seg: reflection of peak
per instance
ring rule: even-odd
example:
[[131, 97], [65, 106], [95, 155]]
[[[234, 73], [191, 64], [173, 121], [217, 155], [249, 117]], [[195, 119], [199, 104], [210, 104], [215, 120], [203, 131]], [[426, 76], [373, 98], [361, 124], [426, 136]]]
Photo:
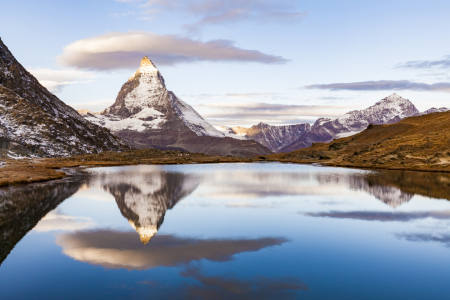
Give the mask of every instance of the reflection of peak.
[[135, 229], [138, 233], [140, 237], [141, 242], [145, 245], [150, 241], [153, 236], [155, 236], [158, 230], [158, 227], [155, 225], [144, 226], [140, 227], [136, 227], [136, 226], [132, 220], [128, 220], [128, 221], [134, 230]]
[[163, 222], [166, 211], [174, 207], [176, 203], [194, 191], [199, 183], [198, 178], [193, 175], [177, 173], [168, 173], [157, 170], [150, 172], [135, 172], [127, 171], [108, 175], [108, 177], [101, 179], [100, 185], [114, 196], [121, 213], [140, 236], [142, 243], [146, 245], [156, 233]]

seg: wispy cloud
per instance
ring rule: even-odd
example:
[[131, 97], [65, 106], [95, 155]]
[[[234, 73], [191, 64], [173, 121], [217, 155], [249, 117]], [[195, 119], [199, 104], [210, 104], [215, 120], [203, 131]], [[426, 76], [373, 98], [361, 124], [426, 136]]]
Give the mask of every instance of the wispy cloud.
[[341, 90], [362, 91], [385, 91], [408, 90], [419, 91], [442, 92], [450, 92], [450, 82], [444, 82], [431, 84], [415, 82], [406, 80], [382, 80], [378, 81], [367, 81], [363, 82], [343, 83], [322, 84], [310, 85], [304, 88], [311, 89], [317, 89], [337, 91]]
[[287, 63], [286, 59], [281, 57], [263, 53], [256, 50], [248, 50], [236, 47], [232, 41], [226, 40], [214, 40], [205, 42], [175, 35], [161, 35], [149, 32], [139, 31], [130, 31], [125, 33], [115, 32], [76, 41], [65, 47], [62, 55], [58, 57], [58, 61], [62, 65], [80, 69], [99, 70], [107, 70], [136, 68], [143, 56], [147, 55], [158, 65], [173, 65], [181, 63], [188, 63], [201, 61], [218, 62], [230, 62], [274, 64]]
[[28, 68], [28, 71], [37, 78], [39, 82], [51, 92], [53, 93], [57, 93], [61, 92], [62, 88], [67, 85], [91, 82], [85, 79], [92, 79], [97, 76], [92, 72], [71, 69], [67, 70], [59, 70], [40, 68]]
[[272, 104], [256, 102], [224, 102], [220, 103], [196, 104], [195, 108], [206, 118], [210, 120], [213, 124], [222, 125], [244, 125], [249, 124], [254, 125], [260, 122], [268, 123], [273, 125], [282, 124], [293, 124], [313, 122], [318, 116], [337, 117], [345, 114], [351, 108], [347, 106], [329, 105], [325, 106], [303, 105]]
[[450, 68], [450, 56], [446, 56], [446, 57], [440, 60], [429, 60], [415, 61], [411, 61], [404, 63], [398, 64], [395, 68], [404, 69], [434, 69], [432, 68], [446, 69]]
[[[278, 23], [289, 23], [301, 21], [307, 16], [307, 13], [298, 9], [298, 2], [294, 0], [281, 0], [277, 1], [265, 0], [229, 0], [225, 1], [219, 0], [146, 0], [144, 4], [140, 5], [142, 9], [147, 9], [143, 14], [160, 16], [169, 13], [171, 14], [176, 13], [184, 16], [184, 17], [193, 21], [184, 25], [184, 28], [190, 31], [197, 31], [206, 26], [211, 25], [228, 24], [240, 21], [249, 21], [259, 23], [275, 22]], [[119, 2], [135, 3], [144, 2], [138, 0], [116, 0]]]
[[93, 101], [89, 102], [75, 103], [66, 103], [69, 105], [73, 107], [74, 109], [79, 110], [86, 109], [92, 112], [95, 112], [102, 111], [113, 104], [114, 104], [115, 100], [113, 99], [105, 99], [103, 100]]

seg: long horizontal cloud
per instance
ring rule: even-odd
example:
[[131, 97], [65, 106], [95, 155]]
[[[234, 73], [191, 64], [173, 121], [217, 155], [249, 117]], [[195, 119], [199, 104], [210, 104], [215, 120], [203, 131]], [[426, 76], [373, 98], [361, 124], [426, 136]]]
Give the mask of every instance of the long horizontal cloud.
[[[149, 19], [162, 14], [167, 13], [171, 14], [177, 13], [189, 20], [196, 20], [192, 23], [187, 24], [183, 26], [189, 30], [197, 31], [202, 27], [209, 25], [226, 24], [239, 21], [248, 21], [260, 23], [271, 22], [282, 23], [302, 21], [308, 13], [297, 10], [297, 1], [293, 0], [280, 0], [276, 1], [266, 0], [226, 0], [228, 1], [217, 0], [148, 0], [146, 4], [142, 5], [143, 10], [143, 14], [149, 15]], [[143, 2], [138, 0], [118, 0], [118, 2]]]
[[446, 56], [444, 59], [438, 60], [429, 60], [415, 61], [411, 61], [397, 65], [396, 68], [403, 69], [431, 69], [436, 68], [445, 69], [450, 68], [450, 56]]
[[405, 80], [401, 80], [397, 81], [393, 80], [383, 80], [379, 81], [371, 81], [347, 83], [320, 84], [307, 86], [304, 88], [311, 89], [317, 89], [338, 91], [339, 90], [364, 91], [384, 91], [407, 90], [420, 91], [443, 92], [450, 92], [450, 83], [446, 82], [432, 84], [422, 83]]
[[342, 219], [352, 219], [368, 221], [393, 222], [395, 221], [400, 222], [406, 222], [414, 220], [429, 218], [437, 219], [442, 220], [450, 220], [450, 212], [446, 211], [430, 212], [397, 212], [393, 213], [389, 212], [364, 211], [344, 212], [337, 212], [334, 211], [326, 213], [308, 213], [304, 215], [315, 217], [324, 217]]
[[169, 267], [201, 260], [220, 261], [229, 261], [237, 253], [258, 251], [264, 248], [283, 244], [288, 241], [284, 238], [234, 239], [203, 239], [185, 238], [169, 235], [157, 235], [151, 240], [151, 244], [146, 247], [142, 245], [133, 232], [124, 232], [108, 230], [101, 230], [97, 231], [89, 231], [58, 235], [55, 242], [63, 248], [63, 253], [79, 261], [114, 269], [122, 268], [130, 270], [141, 270], [164, 266]]
[[[260, 122], [263, 122], [275, 125], [278, 124], [294, 124], [312, 122], [319, 116], [336, 117], [344, 115], [351, 107], [332, 105], [324, 106], [272, 104], [256, 102], [228, 102], [226, 103], [215, 103], [195, 105], [195, 108], [206, 118], [210, 120], [213, 124], [224, 123], [224, 125], [234, 125], [232, 124], [242, 125], [249, 124], [254, 125]], [[230, 95], [231, 98], [237, 98], [242, 95]]]
[[215, 40], [204, 42], [174, 35], [159, 35], [154, 33], [141, 31], [131, 31], [124, 33], [115, 32], [76, 41], [65, 47], [62, 55], [57, 58], [61, 65], [82, 69], [99, 70], [108, 70], [137, 68], [142, 57], [147, 55], [158, 65], [171, 65], [201, 61], [220, 62], [251, 62], [269, 64], [284, 63], [288, 61], [280, 56], [269, 55], [256, 50], [249, 50], [238, 48], [230, 40]]

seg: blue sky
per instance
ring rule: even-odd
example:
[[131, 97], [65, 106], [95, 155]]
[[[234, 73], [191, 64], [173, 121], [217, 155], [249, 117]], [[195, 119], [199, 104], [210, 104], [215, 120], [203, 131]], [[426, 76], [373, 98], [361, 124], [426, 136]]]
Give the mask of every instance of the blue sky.
[[20, 0], [3, 2], [0, 17], [0, 36], [19, 61], [62, 100], [78, 109], [102, 110], [113, 103], [121, 86], [139, 65], [140, 57], [146, 54], [153, 60], [165, 78], [167, 87], [190, 104], [215, 125], [252, 125], [262, 121], [271, 124], [289, 124], [314, 121], [318, 117], [327, 116], [336, 117], [350, 110], [364, 108], [395, 92], [411, 100], [421, 111], [433, 107], [450, 106], [450, 41], [448, 37], [450, 2], [441, 0], [384, 1], [322, 0], [291, 1], [243, 0], [220, 1], [216, 0], [160, 0], [124, 1], [104, 0], [90, 1]]

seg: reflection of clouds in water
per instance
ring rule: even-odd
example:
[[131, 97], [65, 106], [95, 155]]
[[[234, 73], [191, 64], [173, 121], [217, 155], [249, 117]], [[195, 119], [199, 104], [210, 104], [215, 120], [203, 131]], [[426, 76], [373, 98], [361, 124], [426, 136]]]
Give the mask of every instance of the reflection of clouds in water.
[[230, 170], [220, 170], [203, 177], [201, 188], [203, 189], [195, 193], [196, 195], [215, 199], [252, 199], [271, 196], [302, 195], [331, 195], [336, 193], [336, 189], [345, 194], [347, 189], [341, 185], [330, 186], [326, 189], [320, 186], [314, 178], [314, 173], [296, 172], [297, 173], [287, 172], [271, 172], [265, 173], [241, 170], [236, 171]]
[[50, 212], [43, 218], [39, 222], [32, 230], [40, 232], [57, 231], [73, 231], [87, 229], [94, 227], [95, 223], [90, 218], [80, 217], [75, 217], [62, 214], [60, 210], [56, 208], [56, 210]]
[[219, 276], [207, 276], [202, 274], [198, 268], [189, 268], [181, 273], [182, 276], [194, 279], [201, 284], [189, 284], [184, 287], [186, 298], [205, 299], [295, 299], [295, 291], [305, 291], [309, 288], [300, 280], [292, 277], [278, 278], [257, 277], [248, 279], [240, 279], [231, 277]]
[[446, 233], [439, 234], [437, 233], [403, 233], [399, 234], [395, 234], [395, 236], [399, 239], [401, 239], [412, 242], [429, 242], [440, 243], [447, 247], [450, 247], [450, 234]]
[[404, 192], [400, 189], [385, 182], [379, 181], [374, 182], [374, 178], [386, 176], [383, 172], [363, 171], [357, 172], [337, 169], [332, 171], [328, 168], [317, 168], [308, 170], [310, 172], [276, 172], [272, 171], [267, 173], [248, 170], [221, 170], [207, 175], [203, 177], [201, 188], [195, 193], [196, 195], [215, 199], [253, 199], [272, 196], [307, 195], [324, 196], [355, 196], [354, 191], [362, 191], [395, 208], [411, 200], [414, 194]]
[[115, 200], [113, 196], [109, 193], [105, 192], [103, 189], [92, 187], [88, 187], [87, 185], [83, 185], [73, 196], [74, 197], [82, 198], [86, 199], [99, 201], [104, 202], [114, 202]]
[[233, 255], [244, 252], [253, 252], [272, 246], [281, 245], [288, 241], [284, 238], [272, 238], [268, 237], [255, 239], [206, 239], [184, 238], [171, 235], [160, 235], [153, 238], [151, 244], [144, 246], [135, 237], [134, 232], [124, 232], [108, 230], [97, 230], [62, 234], [57, 236], [56, 243], [61, 246], [66, 255], [80, 261], [114, 269], [122, 268], [130, 270], [141, 270], [164, 266], [174, 266], [204, 259], [212, 261], [230, 261]]
[[341, 219], [354, 219], [368, 221], [395, 222], [393, 221], [402, 222], [408, 222], [413, 220], [424, 219], [428, 218], [446, 220], [450, 220], [450, 211], [419, 212], [388, 212], [366, 211], [358, 211], [344, 212], [333, 211], [325, 213], [308, 213], [304, 215], [315, 217], [323, 217]]

